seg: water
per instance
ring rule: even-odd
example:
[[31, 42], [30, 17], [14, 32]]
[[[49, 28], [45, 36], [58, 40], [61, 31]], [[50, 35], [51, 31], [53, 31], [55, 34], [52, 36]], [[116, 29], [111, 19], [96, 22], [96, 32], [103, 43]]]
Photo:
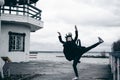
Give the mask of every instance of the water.
[[[38, 53], [36, 59], [33, 59], [37, 61], [44, 60], [52, 61], [59, 62], [63, 62], [67, 61], [65, 58], [63, 53]], [[80, 62], [81, 61], [83, 63], [88, 63], [101, 64], [109, 64], [109, 58], [81, 58]], [[91, 55], [97, 56], [100, 56], [101, 54], [94, 53], [94, 54]], [[90, 53], [88, 53], [86, 54], [84, 55], [90, 55], [92, 54]], [[31, 60], [32, 60], [32, 59], [31, 58]]]

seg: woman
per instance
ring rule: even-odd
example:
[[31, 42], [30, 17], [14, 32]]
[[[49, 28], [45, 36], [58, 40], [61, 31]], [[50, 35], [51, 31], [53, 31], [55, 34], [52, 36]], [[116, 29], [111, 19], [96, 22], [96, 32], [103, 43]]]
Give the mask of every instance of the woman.
[[81, 62], [79, 61], [82, 55], [93, 48], [94, 48], [100, 44], [104, 42], [100, 37], [98, 37], [99, 41], [96, 43], [88, 47], [85, 47], [81, 46], [81, 44], [80, 40], [76, 40], [78, 39], [78, 31], [76, 25], [75, 27], [75, 37], [73, 40], [72, 35], [73, 34], [69, 33], [67, 34], [65, 38], [66, 38], [66, 41], [63, 41], [61, 35], [60, 31], [59, 33], [58, 31], [59, 37], [58, 35], [59, 41], [63, 44], [64, 50], [63, 48], [63, 52], [65, 56], [65, 57], [68, 61], [72, 61], [73, 59], [73, 67], [75, 74], [75, 78], [72, 79], [74, 80], [78, 80], [79, 77], [77, 69], [77, 64]]

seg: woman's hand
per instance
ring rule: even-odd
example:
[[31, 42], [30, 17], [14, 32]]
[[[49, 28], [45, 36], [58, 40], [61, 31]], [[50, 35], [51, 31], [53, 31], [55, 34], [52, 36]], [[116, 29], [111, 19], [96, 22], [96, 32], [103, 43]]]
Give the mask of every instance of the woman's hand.
[[75, 24], [75, 31], [77, 31], [77, 26]]
[[61, 33], [60, 32], [56, 32], [60, 35], [58, 36], [61, 36]]

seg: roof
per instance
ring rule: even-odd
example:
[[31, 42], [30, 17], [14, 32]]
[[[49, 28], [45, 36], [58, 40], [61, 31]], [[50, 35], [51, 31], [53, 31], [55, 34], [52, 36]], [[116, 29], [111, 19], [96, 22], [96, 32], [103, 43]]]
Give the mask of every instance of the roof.
[[[10, 0], [12, 1], [8, 0], [5, 0], [5, 5], [9, 6], [12, 5], [12, 6], [17, 4], [21, 5], [28, 4], [28, 0]], [[39, 0], [29, 0], [29, 3], [32, 4], [37, 2]]]

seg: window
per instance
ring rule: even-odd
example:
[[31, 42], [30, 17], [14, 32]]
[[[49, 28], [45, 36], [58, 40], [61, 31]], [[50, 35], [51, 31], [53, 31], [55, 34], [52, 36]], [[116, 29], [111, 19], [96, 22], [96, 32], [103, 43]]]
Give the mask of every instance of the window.
[[21, 33], [9, 32], [9, 49], [10, 53], [12, 51], [22, 51], [23, 53], [25, 46], [24, 48], [25, 44], [25, 33]]

